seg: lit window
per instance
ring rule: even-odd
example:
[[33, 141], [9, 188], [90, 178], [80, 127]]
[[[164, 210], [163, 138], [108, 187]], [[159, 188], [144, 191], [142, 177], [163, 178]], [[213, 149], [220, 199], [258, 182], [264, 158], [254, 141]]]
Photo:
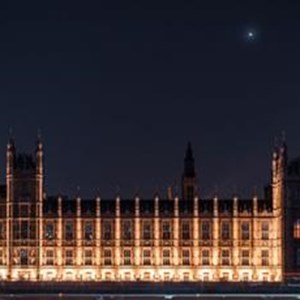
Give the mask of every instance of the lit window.
[[210, 240], [211, 238], [211, 229], [210, 222], [208, 221], [203, 221], [201, 224], [201, 239], [205, 241], [206, 240]]
[[170, 265], [170, 250], [163, 250], [163, 265], [167, 266]]
[[29, 239], [30, 237], [29, 233], [30, 231], [29, 226], [29, 222], [27, 221], [21, 221], [21, 239]]
[[241, 253], [241, 262], [242, 266], [249, 266], [250, 264], [250, 254], [249, 250], [242, 250]]
[[183, 222], [182, 225], [182, 240], [190, 240], [191, 236], [190, 235], [190, 223], [188, 222]]
[[132, 265], [132, 259], [131, 250], [124, 250], [123, 253], [124, 264], [125, 266], [129, 266]]
[[298, 219], [294, 224], [294, 234], [293, 234], [295, 239], [300, 239], [300, 219]]
[[162, 227], [162, 234], [163, 240], [170, 240], [171, 238], [171, 227], [170, 222], [163, 222]]
[[90, 241], [93, 240], [93, 224], [90, 222], [86, 222], [84, 226], [84, 238], [86, 241]]
[[84, 253], [84, 264], [87, 266], [91, 266], [92, 264], [92, 250], [85, 250]]
[[262, 237], [261, 235], [262, 240], [269, 240], [269, 223], [267, 222], [263, 222], [261, 225], [261, 231]]
[[123, 222], [123, 239], [126, 240], [132, 240], [133, 236], [132, 231], [132, 222], [128, 220], [127, 220]]
[[35, 239], [36, 237], [36, 226], [34, 221], [32, 222], [23, 220], [21, 221], [15, 221], [13, 224], [13, 238], [16, 239], [20, 239], [24, 240], [29, 239]]
[[241, 226], [241, 239], [244, 241], [246, 241], [250, 239], [250, 226], [249, 222], [243, 222]]
[[73, 223], [69, 222], [68, 221], [65, 225], [65, 240], [68, 241], [72, 241], [74, 238], [74, 228]]
[[189, 266], [190, 264], [190, 251], [191, 250], [186, 249], [182, 250], [182, 264], [185, 266]]
[[261, 255], [261, 260], [262, 266], [269, 266], [269, 251], [267, 250], [262, 250]]
[[221, 232], [221, 236], [222, 240], [229, 240], [231, 236], [230, 233], [230, 223], [228, 222], [224, 222], [222, 223]]
[[205, 266], [209, 266], [210, 264], [210, 251], [208, 250], [202, 250], [202, 265]]
[[50, 266], [54, 265], [54, 251], [52, 250], [47, 250], [46, 253], [46, 265]]
[[105, 249], [104, 252], [104, 265], [107, 266], [111, 266], [112, 264], [112, 251], [109, 249]]
[[221, 255], [222, 255], [221, 259], [223, 267], [224, 266], [229, 266], [230, 264], [230, 251], [228, 250], [222, 250]]
[[143, 239], [146, 240], [151, 240], [151, 222], [144, 222], [143, 225]]
[[150, 266], [151, 264], [151, 250], [144, 250], [143, 253], [143, 265], [146, 266]]
[[112, 225], [110, 221], [104, 221], [103, 226], [102, 235], [103, 233], [103, 240], [108, 241], [112, 240]]
[[52, 223], [46, 223], [44, 229], [44, 238], [49, 241], [53, 240], [55, 237], [55, 233], [54, 224]]
[[65, 253], [65, 263], [68, 267], [69, 266], [73, 265], [73, 250], [66, 250]]

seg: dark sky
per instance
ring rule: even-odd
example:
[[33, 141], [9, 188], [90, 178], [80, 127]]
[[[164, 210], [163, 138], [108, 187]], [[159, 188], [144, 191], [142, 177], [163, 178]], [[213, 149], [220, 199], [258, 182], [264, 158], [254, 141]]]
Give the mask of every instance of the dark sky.
[[[45, 144], [46, 158], [46, 180], [48, 194], [66, 193], [73, 197], [79, 184], [84, 196], [92, 196], [98, 188], [104, 197], [114, 197], [118, 185], [123, 196], [131, 198], [138, 190], [143, 197], [151, 197], [156, 190], [164, 191], [168, 185], [180, 181], [186, 144], [190, 140], [193, 145], [199, 179], [200, 191], [203, 197], [211, 196], [217, 185], [221, 195], [231, 196], [234, 190], [243, 195], [251, 196], [255, 185], [260, 191], [269, 178], [270, 160], [274, 137], [285, 130], [291, 155], [300, 154], [300, 16], [300, 0], [207, 1], [122, 1], [38, 1], [0, 1], [0, 128], [1, 170], [3, 182], [5, 169], [4, 160], [9, 127], [13, 127], [18, 149], [33, 151], [37, 130], [41, 130]], [[246, 39], [249, 31], [254, 32], [254, 40]]]

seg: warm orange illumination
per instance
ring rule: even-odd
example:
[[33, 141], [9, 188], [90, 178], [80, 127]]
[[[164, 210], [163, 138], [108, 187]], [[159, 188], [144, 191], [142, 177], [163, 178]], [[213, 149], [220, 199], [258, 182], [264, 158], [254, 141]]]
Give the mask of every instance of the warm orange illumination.
[[[150, 281], [156, 282], [169, 281], [201, 281], [205, 282], [228, 281], [263, 281], [278, 282], [282, 281], [282, 210], [283, 168], [277, 160], [273, 162], [273, 181], [274, 209], [270, 210], [258, 204], [257, 196], [247, 202], [247, 208], [238, 197], [228, 201], [223, 201], [217, 198], [204, 200], [196, 196], [191, 198], [191, 194], [187, 188], [188, 200], [181, 199], [177, 196], [173, 199], [162, 200], [157, 196], [152, 200], [145, 201], [137, 197], [127, 202], [118, 196], [115, 200], [106, 201], [98, 197], [94, 200], [84, 200], [79, 197], [72, 201], [61, 197], [46, 200], [44, 195], [42, 147], [39, 143], [35, 160], [27, 157], [20, 157], [21, 170], [14, 166], [16, 160], [13, 146], [8, 147], [7, 156], [6, 198], [1, 205], [6, 215], [0, 221], [0, 280], [65, 281]], [[300, 238], [300, 223], [296, 222], [294, 234], [296, 238]], [[184, 184], [196, 184], [192, 181], [186, 180]]]

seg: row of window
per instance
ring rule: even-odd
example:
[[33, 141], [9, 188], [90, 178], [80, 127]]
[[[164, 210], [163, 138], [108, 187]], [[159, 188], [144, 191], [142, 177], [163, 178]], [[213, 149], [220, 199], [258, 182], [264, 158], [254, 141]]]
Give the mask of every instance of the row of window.
[[[33, 221], [21, 221], [19, 222], [14, 222], [13, 229], [13, 239], [34, 239], [36, 236], [36, 223]], [[122, 240], [134, 240], [134, 223], [129, 220], [122, 222]], [[213, 227], [211, 221], [202, 221], [200, 227], [200, 240], [211, 240]], [[108, 221], [102, 223], [102, 240], [114, 240], [114, 226], [113, 222]], [[83, 226], [83, 239], [88, 241], [95, 239], [95, 227], [93, 222], [85, 222]], [[149, 240], [153, 239], [153, 221], [142, 222], [142, 240]], [[75, 233], [75, 227], [74, 222], [65, 222], [64, 227], [64, 240], [71, 241], [76, 238]], [[161, 227], [161, 238], [164, 240], [172, 240], [172, 222], [168, 221], [163, 221]], [[181, 223], [181, 240], [192, 240], [192, 223], [187, 221]], [[229, 222], [221, 222], [220, 237], [223, 240], [230, 240], [232, 237], [232, 224]], [[44, 226], [44, 238], [47, 240], [53, 240], [57, 238], [55, 223], [46, 223]], [[246, 241], [251, 239], [251, 229], [250, 222], [242, 222], [240, 225], [240, 239]], [[261, 240], [269, 240], [269, 222], [261, 222]], [[5, 233], [3, 223], [0, 222], [0, 239], [5, 239]], [[295, 231], [294, 235], [300, 237], [300, 221], [299, 226], [295, 227]]]
[[[143, 249], [141, 258], [142, 258], [141, 264], [145, 266], [152, 266], [154, 259], [154, 252], [150, 249]], [[128, 266], [134, 265], [134, 252], [130, 249], [124, 249], [121, 257], [123, 265]], [[232, 255], [230, 250], [225, 249], [220, 252], [220, 265], [225, 266], [230, 266], [232, 263]], [[200, 261], [201, 265], [205, 266], [209, 266], [212, 264], [212, 260], [211, 251], [207, 249], [203, 249], [201, 253]], [[249, 250], [241, 250], [239, 260], [241, 266], [251, 266], [251, 256]], [[102, 254], [102, 264], [108, 266], [113, 265], [113, 251], [110, 249], [105, 249]], [[172, 251], [169, 249], [162, 249], [162, 265], [168, 266], [172, 265]], [[191, 251], [188, 249], [183, 249], [181, 252], [181, 265], [187, 266], [191, 265]], [[73, 265], [75, 262], [75, 252], [71, 249], [69, 249], [64, 252], [65, 265]], [[94, 258], [92, 250], [85, 250], [83, 256], [83, 265], [93, 265], [93, 258]], [[262, 250], [260, 258], [261, 258], [261, 266], [269, 266], [270, 262], [269, 254], [269, 250]], [[46, 265], [54, 265], [54, 250], [46, 250]]]
[[[123, 221], [121, 227], [123, 240], [134, 240], [134, 223], [131, 221]], [[173, 235], [173, 229], [172, 222], [163, 220], [161, 228], [161, 238], [164, 240], [171, 240]], [[200, 235], [201, 240], [212, 240], [212, 225], [210, 221], [201, 222]], [[114, 240], [114, 224], [111, 222], [103, 222], [102, 229], [102, 240]], [[95, 239], [95, 230], [93, 222], [85, 222], [83, 228], [83, 239], [88, 241]], [[149, 240], [153, 239], [154, 232], [153, 231], [153, 222], [142, 222], [142, 240]], [[223, 240], [230, 240], [232, 237], [232, 224], [229, 222], [221, 222], [220, 237]], [[64, 239], [67, 241], [71, 241], [75, 239], [75, 227], [73, 222], [66, 222], [64, 226]], [[182, 240], [192, 240], [192, 227], [190, 222], [182, 222], [180, 231]], [[249, 222], [243, 222], [240, 226], [240, 240], [246, 241], [251, 239], [251, 231]], [[52, 240], [56, 238], [56, 234], [55, 225], [52, 223], [47, 223], [44, 228], [44, 238], [47, 240]], [[269, 222], [261, 222], [261, 240], [269, 240]]]

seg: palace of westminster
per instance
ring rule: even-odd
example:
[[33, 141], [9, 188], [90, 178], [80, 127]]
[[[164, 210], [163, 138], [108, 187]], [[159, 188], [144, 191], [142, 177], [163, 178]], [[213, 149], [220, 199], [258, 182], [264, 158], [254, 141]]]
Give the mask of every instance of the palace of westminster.
[[221, 199], [216, 196], [211, 199], [202, 199], [197, 190], [197, 181], [192, 150], [189, 143], [185, 156], [181, 195], [169, 196], [165, 199], [155, 196], [151, 199], [144, 199], [137, 196], [132, 199], [124, 199], [118, 195], [115, 199], [89, 199], [45, 196], [44, 183], [43, 143], [38, 139], [34, 155], [16, 152], [15, 141], [11, 138], [7, 145], [6, 160], [6, 184], [0, 187], [0, 277], [2, 281], [102, 281], [201, 282], [239, 281], [260, 282], [282, 282], [286, 276], [297, 274], [300, 270], [300, 159], [288, 160], [285, 142], [274, 149], [272, 160], [272, 175], [263, 197]]

